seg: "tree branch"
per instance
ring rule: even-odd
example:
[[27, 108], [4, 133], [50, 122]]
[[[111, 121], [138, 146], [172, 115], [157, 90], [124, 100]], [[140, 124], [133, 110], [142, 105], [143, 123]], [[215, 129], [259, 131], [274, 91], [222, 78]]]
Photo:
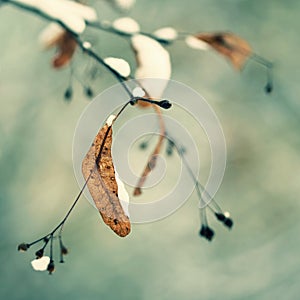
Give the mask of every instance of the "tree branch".
[[[70, 33], [80, 48], [82, 50], [91, 57], [97, 62], [106, 68], [107, 72], [108, 71], [120, 82], [131, 99], [133, 96], [130, 90], [127, 86], [125, 82], [126, 78], [124, 77], [118, 72], [107, 64], [105, 62], [101, 57], [100, 55], [99, 55], [90, 48], [85, 46], [84, 42], [80, 39], [80, 36], [73, 31], [60, 20], [48, 15], [42, 11], [34, 7], [18, 2], [17, 2], [10, 0], [0, 0], [1, 1], [5, 4], [5, 3], [10, 4], [16, 7], [37, 15], [42, 18], [48, 21], [53, 22], [58, 24], [68, 32]], [[87, 21], [86, 24], [90, 24]]]

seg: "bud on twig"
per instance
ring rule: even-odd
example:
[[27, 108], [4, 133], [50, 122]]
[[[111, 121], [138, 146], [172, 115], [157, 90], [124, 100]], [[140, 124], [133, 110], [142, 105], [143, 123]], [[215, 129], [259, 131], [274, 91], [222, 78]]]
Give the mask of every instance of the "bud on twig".
[[84, 91], [86, 96], [90, 98], [91, 98], [95, 95], [94, 94], [93, 90], [89, 87], [85, 87]]
[[163, 108], [166, 109], [167, 109], [171, 108], [172, 104], [167, 100], [164, 100], [157, 102], [157, 106], [158, 105]]
[[64, 98], [66, 101], [70, 101], [72, 100], [73, 92], [73, 91], [72, 87], [68, 87], [64, 94]]
[[202, 225], [200, 231], [199, 230], [199, 235], [205, 238], [209, 241], [211, 241], [214, 235], [214, 231], [209, 227], [204, 225]]
[[273, 89], [273, 86], [269, 81], [265, 87], [265, 92], [268, 94], [272, 93]]
[[44, 248], [40, 249], [38, 251], [37, 250], [35, 254], [37, 258], [37, 259], [43, 257], [44, 253], [44, 249], [42, 249]]
[[53, 260], [50, 260], [50, 261], [47, 267], [47, 271], [50, 273], [48, 274], [52, 274], [55, 270], [55, 265]]
[[63, 255], [67, 255], [68, 253], [68, 249], [63, 245], [61, 245], [61, 254]]
[[30, 247], [30, 245], [26, 243], [22, 243], [20, 244], [19, 244], [17, 249], [19, 250], [17, 251], [23, 252], [27, 251]]

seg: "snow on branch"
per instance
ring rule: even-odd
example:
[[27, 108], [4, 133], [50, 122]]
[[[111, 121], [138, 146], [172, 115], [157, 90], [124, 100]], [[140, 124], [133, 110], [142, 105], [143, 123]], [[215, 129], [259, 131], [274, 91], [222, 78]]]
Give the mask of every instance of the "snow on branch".
[[75, 2], [68, 0], [9, 0], [6, 2], [10, 2], [13, 4], [19, 4], [20, 6], [24, 6], [30, 9], [30, 8], [47, 16], [51, 19], [56, 20], [63, 24], [67, 27], [73, 32], [79, 34], [85, 30], [86, 26], [86, 20], [91, 22], [97, 20], [97, 16], [96, 11], [92, 8], [88, 6]]

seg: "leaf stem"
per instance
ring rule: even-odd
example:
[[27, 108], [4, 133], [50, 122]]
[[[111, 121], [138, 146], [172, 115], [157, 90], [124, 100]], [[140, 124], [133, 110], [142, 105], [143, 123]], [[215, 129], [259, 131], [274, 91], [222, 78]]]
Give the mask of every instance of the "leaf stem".
[[[168, 140], [172, 142], [178, 154], [181, 158], [183, 162], [195, 184], [196, 191], [199, 198], [201, 202], [201, 207], [202, 205], [204, 206], [200, 208], [202, 212], [203, 208], [208, 207], [214, 212], [222, 213], [222, 209], [221, 208], [214, 199], [207, 191], [205, 188], [196, 177], [184, 155], [184, 153], [183, 149], [179, 147], [178, 143], [176, 141], [166, 134], [165, 136]], [[210, 203], [204, 202], [203, 199], [202, 195], [203, 193], [209, 198], [210, 202], [214, 205], [215, 209], [211, 207]], [[207, 216], [203, 216], [205, 221]]]

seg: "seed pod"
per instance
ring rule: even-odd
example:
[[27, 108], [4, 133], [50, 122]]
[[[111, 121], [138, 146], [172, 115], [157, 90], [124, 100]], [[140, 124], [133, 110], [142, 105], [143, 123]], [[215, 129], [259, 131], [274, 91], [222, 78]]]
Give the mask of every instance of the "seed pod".
[[50, 260], [50, 261], [47, 267], [47, 271], [50, 273], [48, 274], [52, 274], [55, 270], [55, 265], [53, 260]]
[[19, 244], [17, 248], [19, 250], [17, 251], [23, 252], [27, 251], [29, 249], [30, 245], [26, 243], [23, 243]]
[[40, 249], [38, 251], [37, 250], [35, 254], [37, 258], [37, 259], [43, 257], [44, 253], [44, 249], [42, 249], [44, 248]]

